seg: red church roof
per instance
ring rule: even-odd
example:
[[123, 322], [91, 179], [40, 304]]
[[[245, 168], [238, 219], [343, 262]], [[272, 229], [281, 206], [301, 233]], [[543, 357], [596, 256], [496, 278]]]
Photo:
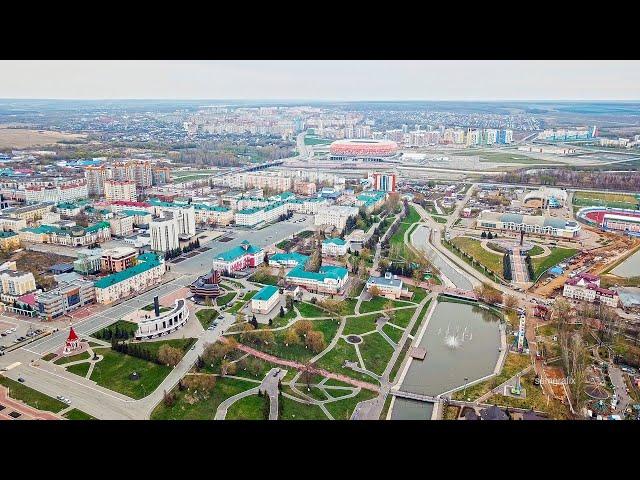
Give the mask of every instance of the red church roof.
[[69, 336], [67, 340], [68, 341], [70, 341], [78, 339], [78, 338], [73, 328], [74, 327], [70, 327], [70, 331]]

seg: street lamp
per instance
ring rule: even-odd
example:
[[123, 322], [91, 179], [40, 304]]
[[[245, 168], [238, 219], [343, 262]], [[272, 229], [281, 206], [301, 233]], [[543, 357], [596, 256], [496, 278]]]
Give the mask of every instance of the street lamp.
[[465, 385], [464, 383], [463, 399], [466, 398], [466, 393], [467, 383], [469, 379], [467, 378], [469, 377], [465, 377], [464, 379]]

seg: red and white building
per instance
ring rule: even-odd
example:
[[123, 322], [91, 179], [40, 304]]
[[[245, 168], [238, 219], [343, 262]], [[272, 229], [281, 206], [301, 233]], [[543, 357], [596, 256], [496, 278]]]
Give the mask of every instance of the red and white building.
[[240, 245], [218, 255], [213, 261], [212, 268], [229, 274], [252, 267], [256, 267], [264, 262], [264, 249], [254, 246], [245, 240]]
[[600, 287], [600, 280], [599, 276], [586, 273], [581, 273], [567, 280], [564, 285], [563, 292], [563, 296], [569, 298], [588, 302], [592, 303], [596, 302], [616, 308], [619, 302], [619, 297], [617, 292], [604, 288]]
[[67, 355], [75, 350], [79, 348], [79, 339], [73, 328], [74, 327], [70, 327], [69, 335], [65, 343], [65, 348], [64, 346], [63, 354]]
[[82, 180], [72, 181], [57, 185], [38, 185], [30, 186], [25, 189], [25, 199], [27, 203], [31, 203], [52, 202], [57, 203], [70, 202], [88, 197], [88, 190], [86, 181], [83, 178]]
[[380, 173], [376, 172], [371, 175], [371, 181], [374, 190], [378, 191], [391, 192], [395, 192], [397, 189], [397, 175], [394, 173]]

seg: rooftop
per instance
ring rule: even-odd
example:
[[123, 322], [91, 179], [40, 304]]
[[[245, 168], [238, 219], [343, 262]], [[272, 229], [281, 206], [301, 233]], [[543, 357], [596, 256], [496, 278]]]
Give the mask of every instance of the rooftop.
[[134, 276], [160, 265], [161, 261], [160, 257], [154, 253], [145, 253], [138, 256], [138, 262], [136, 265], [122, 271], [109, 275], [98, 280], [94, 283], [96, 288], [106, 288], [131, 278]]
[[253, 300], [264, 301], [268, 300], [269, 299], [275, 294], [278, 292], [278, 288], [276, 286], [270, 285], [266, 285], [268, 286], [265, 286], [260, 290], [258, 292], [253, 298]]

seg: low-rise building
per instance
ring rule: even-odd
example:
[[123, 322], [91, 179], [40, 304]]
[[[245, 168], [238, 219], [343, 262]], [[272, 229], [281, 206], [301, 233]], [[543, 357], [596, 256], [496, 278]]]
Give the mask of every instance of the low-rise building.
[[387, 272], [384, 277], [376, 277], [372, 276], [367, 280], [366, 287], [367, 291], [371, 292], [374, 287], [377, 289], [381, 296], [396, 299], [400, 298], [403, 294], [403, 280], [399, 278], [394, 278], [391, 273]]
[[134, 217], [126, 215], [118, 215], [108, 220], [110, 226], [111, 236], [125, 236], [129, 235], [133, 233], [134, 223]]
[[318, 272], [312, 272], [306, 271], [300, 266], [293, 269], [286, 275], [285, 279], [288, 284], [301, 286], [311, 292], [322, 293], [335, 294], [341, 291], [347, 282], [348, 278], [348, 271], [343, 267], [328, 265], [322, 265]]
[[7, 251], [16, 249], [20, 247], [20, 238], [18, 234], [12, 231], [0, 231], [0, 250], [4, 250]]
[[6, 302], [13, 302], [18, 297], [34, 291], [36, 290], [36, 285], [33, 273], [27, 272], [9, 270], [5, 270], [0, 273], [0, 292], [2, 300]]
[[539, 216], [495, 212], [488, 210], [483, 210], [479, 215], [476, 222], [477, 227], [482, 228], [499, 230], [522, 231], [526, 233], [552, 236], [566, 238], [573, 238], [578, 236], [581, 228], [577, 222], [543, 215]]
[[267, 314], [280, 302], [280, 296], [278, 287], [272, 285], [268, 285], [263, 287], [260, 291], [252, 297], [251, 304], [251, 309], [253, 313], [263, 314]]
[[150, 317], [143, 319], [138, 323], [138, 327], [134, 335], [135, 339], [138, 340], [157, 338], [176, 331], [187, 323], [190, 313], [185, 299], [177, 299], [172, 309]]
[[227, 226], [234, 220], [234, 212], [230, 209], [226, 207], [215, 205], [212, 206], [203, 204], [194, 204], [195, 214], [195, 219], [197, 224], [201, 224], [206, 223], [206, 224]]
[[135, 248], [127, 247], [118, 247], [106, 250], [100, 255], [100, 269], [105, 272], [114, 273], [123, 271], [131, 267], [136, 263], [137, 253]]
[[619, 302], [619, 297], [617, 292], [604, 288], [600, 287], [600, 276], [585, 273], [581, 273], [567, 280], [564, 285], [563, 290], [563, 296], [578, 300], [586, 301], [592, 303], [596, 302], [616, 308]]
[[74, 270], [75, 271], [82, 275], [93, 275], [101, 271], [101, 255], [94, 255], [80, 254], [80, 256], [73, 262]]
[[135, 265], [122, 271], [107, 276], [95, 281], [96, 301], [101, 304], [110, 304], [118, 300], [144, 290], [160, 281], [166, 270], [164, 259], [160, 256], [154, 253], [146, 253], [140, 255]]
[[77, 279], [70, 282], [60, 282], [56, 288], [47, 292], [36, 294], [36, 307], [40, 316], [50, 320], [78, 308], [91, 303], [95, 300], [94, 284], [90, 281], [81, 279]]
[[332, 256], [336, 257], [346, 255], [349, 246], [347, 242], [338, 237], [331, 238], [326, 238], [322, 243], [322, 255]]
[[245, 240], [239, 245], [218, 255], [213, 261], [212, 268], [228, 274], [250, 267], [256, 267], [264, 262], [264, 249], [254, 246]]
[[85, 246], [106, 241], [111, 238], [111, 231], [109, 222], [99, 222], [88, 227], [73, 226], [71, 227], [61, 227], [49, 225], [43, 225], [33, 228], [25, 228], [20, 230], [19, 234], [21, 241], [35, 243], [45, 243], [72, 246]]
[[268, 256], [268, 262], [269, 266], [277, 266], [275, 267], [283, 266], [289, 268], [300, 266], [304, 266], [310, 257], [296, 252], [291, 252], [289, 253], [278, 253]]
[[343, 231], [346, 225], [347, 219], [351, 217], [355, 217], [358, 213], [358, 207], [340, 206], [331, 206], [320, 210], [315, 216], [314, 221], [315, 226], [333, 226], [339, 231]]
[[19, 232], [21, 230], [27, 227], [27, 221], [24, 219], [11, 217], [7, 215], [0, 215], [0, 230], [5, 231]]

